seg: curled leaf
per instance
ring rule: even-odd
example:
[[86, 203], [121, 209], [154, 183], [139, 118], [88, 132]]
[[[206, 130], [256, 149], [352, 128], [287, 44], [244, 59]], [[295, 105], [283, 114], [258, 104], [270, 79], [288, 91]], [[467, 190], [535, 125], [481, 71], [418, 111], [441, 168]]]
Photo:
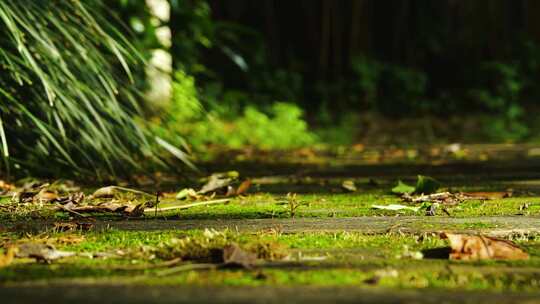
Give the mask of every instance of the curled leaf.
[[353, 180], [344, 180], [342, 184], [342, 188], [348, 191], [352, 192], [356, 192], [357, 190], [357, 188]]
[[252, 183], [250, 179], [243, 181], [238, 187], [238, 189], [236, 191], [236, 195], [240, 195], [246, 193], [249, 189]]
[[511, 241], [480, 235], [452, 234], [454, 233], [441, 233], [441, 239], [448, 239], [451, 248], [450, 259], [461, 260], [476, 260], [497, 259], [520, 260], [529, 258], [529, 255]]

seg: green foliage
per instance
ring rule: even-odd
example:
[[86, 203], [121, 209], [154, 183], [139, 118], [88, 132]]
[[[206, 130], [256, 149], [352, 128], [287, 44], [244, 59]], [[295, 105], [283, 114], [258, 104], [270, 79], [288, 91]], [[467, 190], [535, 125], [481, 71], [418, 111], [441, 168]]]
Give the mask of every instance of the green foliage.
[[357, 80], [353, 86], [353, 90], [360, 92], [362, 98], [364, 102], [369, 105], [375, 105], [378, 93], [379, 87], [379, 83], [381, 75], [382, 69], [382, 64], [373, 60], [371, 60], [365, 57], [359, 57], [353, 59], [351, 64], [351, 68], [354, 73]]
[[409, 185], [404, 183], [400, 179], [397, 184], [391, 191], [396, 194], [410, 194], [414, 193], [419, 194], [431, 194], [436, 192], [440, 187], [440, 183], [433, 178], [428, 176], [418, 175], [417, 178], [417, 182], [415, 187]]
[[483, 122], [485, 133], [491, 140], [498, 141], [514, 141], [522, 139], [528, 135], [528, 129], [522, 119], [524, 113], [521, 105], [522, 93], [527, 81], [522, 74], [518, 65], [514, 64], [508, 64], [497, 62], [483, 64], [481, 71], [481, 88], [471, 90], [470, 94], [475, 102], [492, 114], [488, 117], [483, 117]]
[[190, 74], [207, 74], [207, 67], [201, 64], [203, 54], [203, 50], [213, 47], [216, 28], [215, 24], [211, 19], [211, 14], [210, 7], [207, 1], [197, 0], [192, 1], [170, 0], [171, 8], [171, 21], [170, 25], [173, 32], [172, 40], [173, 44], [171, 50], [175, 59], [174, 64], [177, 69], [181, 69], [186, 71]]
[[137, 52], [108, 20], [99, 1], [0, 1], [0, 75], [0, 136], [2, 140], [2, 153], [7, 161], [17, 168], [29, 169], [35, 174], [47, 174], [51, 173], [74, 174], [79, 173], [105, 175], [136, 169], [142, 169], [140, 159], [150, 159], [158, 161], [144, 131], [134, 122], [133, 115], [139, 110], [134, 93], [126, 84], [131, 78], [130, 64], [141, 62]]
[[243, 116], [238, 119], [237, 124], [237, 142], [242, 142], [248, 145], [257, 146], [263, 148], [290, 148], [313, 144], [316, 141], [314, 135], [308, 132], [306, 122], [302, 120], [303, 111], [298, 106], [289, 103], [277, 102], [272, 105], [268, 115], [261, 112], [253, 107], [246, 108]]
[[418, 194], [431, 194], [436, 192], [440, 187], [440, 183], [436, 180], [433, 178], [428, 176], [418, 175], [417, 179], [417, 183], [414, 192]]
[[363, 57], [359, 57], [352, 61], [351, 68], [355, 77], [351, 90], [364, 105], [377, 110], [384, 114], [392, 116], [400, 116], [412, 114], [425, 110], [427, 105], [426, 101], [426, 95], [428, 80], [426, 73], [409, 68], [393, 64], [387, 64]]
[[392, 193], [399, 194], [410, 194], [414, 192], [415, 191], [415, 187], [409, 185], [404, 183], [400, 180], [399, 180], [396, 186], [391, 189]]
[[[233, 116], [230, 111], [227, 116], [223, 107], [217, 107], [204, 110], [199, 97], [194, 78], [179, 70], [175, 75], [175, 80], [173, 86], [173, 99], [164, 121], [156, 121], [153, 127], [159, 135], [175, 143], [182, 143], [184, 138], [195, 150], [200, 150], [209, 145], [218, 145], [233, 148], [239, 148], [249, 146], [267, 149], [291, 148], [312, 144], [316, 141], [316, 137], [308, 131], [306, 122], [302, 119], [303, 113], [299, 107], [293, 104], [281, 102], [276, 102], [272, 104], [266, 113], [253, 106], [245, 107], [242, 112], [237, 112]], [[241, 93], [230, 92], [230, 98], [236, 96], [243, 97]]]
[[340, 145], [344, 146], [353, 144], [356, 140], [356, 136], [359, 131], [359, 124], [360, 126], [359, 115], [356, 113], [347, 113], [342, 115], [337, 122], [333, 122], [329, 117], [330, 115], [329, 110], [319, 110], [319, 117], [322, 126], [316, 129], [315, 132], [322, 142], [334, 145]]

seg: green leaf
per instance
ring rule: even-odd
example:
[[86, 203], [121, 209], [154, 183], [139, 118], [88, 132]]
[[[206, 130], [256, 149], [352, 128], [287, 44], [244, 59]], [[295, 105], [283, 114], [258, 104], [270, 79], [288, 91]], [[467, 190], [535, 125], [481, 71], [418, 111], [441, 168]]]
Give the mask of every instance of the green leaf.
[[410, 194], [414, 192], [415, 192], [415, 187], [408, 185], [399, 180], [397, 184], [391, 191], [396, 194]]
[[433, 178], [428, 176], [418, 175], [418, 178], [416, 187], [417, 188], [413, 191], [418, 194], [431, 194], [436, 192], [440, 187], [441, 186], [439, 182]]

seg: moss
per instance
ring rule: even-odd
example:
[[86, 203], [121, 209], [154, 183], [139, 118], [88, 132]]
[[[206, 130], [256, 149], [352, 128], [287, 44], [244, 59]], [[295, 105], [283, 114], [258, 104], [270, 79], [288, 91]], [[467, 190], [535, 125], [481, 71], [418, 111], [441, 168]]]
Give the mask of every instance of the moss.
[[[104, 232], [88, 232], [79, 243], [65, 243], [58, 241], [70, 235], [80, 236], [80, 233], [55, 233], [31, 237], [35, 241], [46, 239], [56, 244], [59, 249], [79, 252], [122, 251], [124, 255], [107, 259], [70, 258], [49, 265], [32, 263], [28, 260], [19, 260], [14, 264], [0, 270], [0, 275], [3, 283], [29, 282], [56, 282], [69, 279], [103, 284], [110, 281], [142, 284], [251, 285], [320, 285], [328, 286], [358, 285], [388, 270], [391, 275], [379, 277], [378, 285], [395, 288], [407, 288], [478, 289], [528, 291], [537, 290], [540, 279], [536, 270], [540, 265], [540, 238], [534, 237], [517, 241], [532, 255], [529, 261], [482, 261], [470, 263], [432, 259], [414, 260], [402, 258], [403, 253], [443, 247], [447, 244], [435, 236], [425, 235], [421, 236], [393, 234], [377, 235], [365, 235], [358, 233], [316, 233], [282, 234], [278, 232], [242, 233], [227, 231], [213, 232], [210, 242], [208, 231], [194, 230], [183, 232], [172, 231], [132, 232], [111, 230]], [[157, 277], [156, 273], [163, 269], [157, 266], [164, 261], [177, 255], [164, 256], [154, 255], [162, 250], [179, 250], [170, 246], [178, 240], [188, 240], [192, 244], [212, 244], [217, 246], [227, 241], [235, 241], [248, 248], [260, 250], [260, 257], [272, 258], [272, 254], [279, 252], [276, 248], [266, 248], [265, 244], [278, 244], [282, 248], [291, 248], [290, 261], [276, 264], [272, 267], [249, 270], [238, 270], [190, 271], [167, 277]], [[7, 241], [14, 241], [21, 238], [13, 234], [1, 233], [0, 237]], [[321, 261], [299, 261], [300, 257], [327, 257]], [[185, 255], [188, 250], [206, 248], [201, 246], [181, 247]]]

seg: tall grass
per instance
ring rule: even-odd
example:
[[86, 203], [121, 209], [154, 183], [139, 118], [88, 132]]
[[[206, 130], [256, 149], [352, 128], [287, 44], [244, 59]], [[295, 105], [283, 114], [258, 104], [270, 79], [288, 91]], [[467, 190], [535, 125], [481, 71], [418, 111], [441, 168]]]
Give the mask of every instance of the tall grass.
[[134, 117], [139, 111], [136, 92], [133, 88], [133, 78], [130, 66], [143, 63], [138, 53], [114, 27], [98, 0], [24, 0], [10, 1], [0, 0], [0, 152], [4, 160], [2, 168], [37, 174], [51, 174], [96, 175], [100, 177], [144, 169], [144, 164], [161, 162], [154, 152], [155, 145], [148, 140], [149, 136], [135, 121]]

